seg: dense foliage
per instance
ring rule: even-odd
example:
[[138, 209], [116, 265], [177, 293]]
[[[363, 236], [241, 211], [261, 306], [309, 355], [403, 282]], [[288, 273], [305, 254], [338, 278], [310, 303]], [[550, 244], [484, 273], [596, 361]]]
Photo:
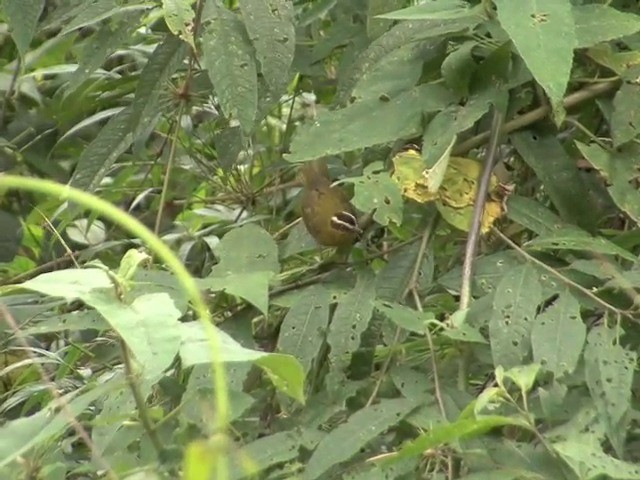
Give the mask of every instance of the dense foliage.
[[[269, 479], [640, 479], [640, 392], [637, 373], [640, 311], [640, 5], [632, 0], [2, 0], [1, 38], [0, 277], [0, 479], [37, 479]], [[373, 224], [344, 261], [315, 243], [299, 220], [299, 163], [325, 158], [361, 213], [373, 212]]]

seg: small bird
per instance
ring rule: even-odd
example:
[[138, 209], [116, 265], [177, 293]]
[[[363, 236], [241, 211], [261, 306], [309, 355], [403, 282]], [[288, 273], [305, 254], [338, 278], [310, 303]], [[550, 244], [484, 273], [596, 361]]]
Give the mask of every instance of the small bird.
[[322, 160], [316, 160], [307, 163], [300, 168], [303, 182], [302, 207], [302, 218], [308, 232], [320, 245], [332, 247], [348, 247], [357, 241], [363, 232], [359, 226], [356, 211], [344, 190], [339, 186], [332, 186], [326, 161]]

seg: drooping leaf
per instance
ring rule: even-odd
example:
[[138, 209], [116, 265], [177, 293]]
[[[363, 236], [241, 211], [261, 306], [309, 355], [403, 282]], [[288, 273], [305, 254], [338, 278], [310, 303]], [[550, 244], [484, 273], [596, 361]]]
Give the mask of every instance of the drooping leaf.
[[366, 270], [359, 273], [355, 287], [339, 301], [331, 321], [327, 338], [327, 342], [331, 348], [329, 356], [331, 366], [337, 377], [343, 377], [343, 370], [350, 364], [351, 356], [361, 344], [361, 335], [368, 327], [374, 307], [376, 279], [372, 272]]
[[291, 146], [291, 154], [284, 156], [289, 162], [301, 162], [332, 154], [340, 153], [383, 143], [405, 137], [410, 137], [420, 133], [423, 113], [440, 110], [453, 101], [453, 96], [441, 85], [425, 84], [414, 88], [388, 101], [377, 99], [367, 99], [345, 108], [337, 110], [320, 112], [314, 122], [301, 127], [294, 137]]
[[575, 161], [566, 152], [558, 140], [553, 135], [540, 134], [532, 132], [522, 132], [511, 135], [511, 141], [523, 159], [535, 172], [538, 178], [545, 185], [545, 190], [553, 202], [563, 220], [576, 224], [588, 231], [593, 231], [596, 225], [598, 208], [589, 198], [587, 185], [576, 172]]
[[637, 223], [640, 223], [640, 191], [634, 188], [630, 182], [636, 175], [638, 148], [632, 144], [620, 148], [618, 152], [611, 154], [595, 143], [588, 145], [576, 141], [576, 146], [591, 164], [609, 180], [609, 185], [607, 189], [615, 203]]
[[585, 5], [573, 5], [572, 10], [576, 30], [577, 48], [583, 48], [592, 46], [598, 43], [623, 37], [640, 31], [640, 16], [629, 12], [624, 12], [617, 10], [610, 5], [598, 4], [589, 4]]
[[[636, 79], [638, 74], [640, 74], [640, 66], [630, 70], [629, 74], [634, 79], [631, 81], [624, 81], [622, 85], [616, 93], [613, 102], [613, 110], [611, 118], [611, 123], [612, 135], [614, 142], [614, 146], [619, 146], [637, 137], [640, 132], [640, 119], [637, 114], [640, 108], [640, 87], [637, 83]], [[640, 15], [638, 21], [640, 25]]]
[[180, 313], [175, 307], [169, 296], [165, 293], [143, 295], [136, 298], [130, 303], [124, 303], [116, 295], [114, 285], [105, 271], [98, 269], [56, 271], [41, 275], [23, 284], [24, 287], [52, 296], [61, 296], [68, 299], [80, 299], [97, 310], [125, 342], [143, 368], [146, 378], [156, 378], [173, 360], [178, 351], [180, 343], [179, 322]]
[[617, 255], [625, 259], [632, 261], [635, 259], [635, 255], [628, 251], [619, 247], [613, 243], [602, 237], [595, 237], [582, 230], [572, 227], [567, 227], [558, 229], [546, 235], [537, 237], [525, 244], [526, 247], [537, 250], [575, 250], [592, 251], [612, 255]]
[[381, 15], [378, 17], [400, 20], [416, 20], [439, 19], [449, 19], [462, 17], [470, 15], [471, 9], [467, 3], [459, 0], [445, 0], [447, 1], [431, 2], [417, 5]]
[[580, 306], [577, 300], [568, 292], [563, 292], [556, 301], [535, 319], [531, 335], [534, 361], [540, 363], [544, 369], [553, 373], [558, 378], [573, 372], [577, 365], [586, 339], [586, 327], [580, 316]]
[[[236, 456], [236, 458], [249, 460], [250, 464], [250, 470], [257, 473], [279, 464], [293, 460], [298, 457], [300, 448], [303, 444], [307, 448], [313, 448], [326, 433], [318, 431], [295, 429], [297, 430], [282, 431], [260, 438], [244, 446], [241, 451], [243, 456]], [[239, 480], [243, 478], [248, 478], [248, 472], [242, 465], [234, 464], [229, 475], [231, 480]]]
[[162, 106], [159, 102], [160, 96], [168, 87], [168, 83], [171, 77], [183, 62], [186, 51], [185, 45], [175, 36], [168, 36], [154, 50], [140, 75], [132, 105], [132, 112], [130, 120], [130, 127], [134, 135], [134, 139], [143, 131], [153, 125], [157, 117], [162, 110]]
[[363, 408], [353, 415], [343, 424], [337, 427], [322, 439], [309, 461], [303, 475], [304, 480], [315, 480], [332, 468], [349, 459], [371, 440], [389, 428], [395, 425], [412, 410], [417, 406], [416, 402], [405, 399], [386, 399], [377, 404]]
[[552, 447], [570, 467], [578, 478], [586, 480], [595, 480], [604, 476], [621, 480], [632, 480], [640, 477], [640, 467], [636, 464], [619, 460], [605, 453], [602, 449], [597, 439], [587, 434], [583, 434], [562, 442], [554, 443]]
[[[261, 367], [269, 376], [277, 388], [298, 401], [304, 402], [304, 371], [301, 364], [292, 356], [278, 353], [269, 353], [245, 348], [222, 330], [217, 330], [220, 347], [220, 357], [223, 362], [251, 362]], [[182, 342], [180, 348], [180, 356], [185, 366], [212, 363], [211, 344], [202, 324], [198, 322], [180, 323]]]
[[233, 119], [237, 120], [245, 133], [251, 132], [253, 128], [258, 106], [258, 85], [255, 52], [243, 23], [238, 16], [215, 2], [213, 9], [215, 13], [205, 27], [202, 36], [203, 64], [207, 71], [215, 88], [225, 115]]
[[301, 293], [289, 310], [281, 325], [277, 345], [278, 351], [292, 355], [302, 364], [305, 374], [310, 371], [325, 341], [328, 326], [330, 297], [329, 292], [321, 286], [310, 288]]
[[120, 155], [128, 149], [133, 141], [133, 133], [130, 128], [130, 123], [132, 116], [132, 110], [130, 105], [119, 112], [109, 120], [93, 140], [83, 151], [79, 159], [70, 183], [74, 187], [89, 191], [94, 191], [107, 174]]
[[560, 218], [553, 212], [534, 199], [517, 195], [513, 195], [508, 198], [506, 214], [509, 218], [540, 236], [551, 234], [557, 229], [570, 227], [569, 225]]
[[24, 57], [27, 53], [33, 37], [41, 14], [45, 5], [45, 0], [4, 0], [1, 5], [2, 11], [7, 18], [7, 22], [11, 32], [11, 35], [21, 56]]
[[244, 20], [247, 31], [255, 49], [257, 58], [260, 64], [261, 71], [270, 87], [277, 92], [283, 91], [289, 81], [290, 75], [289, 71], [294, 54], [295, 44], [295, 32], [293, 22], [293, 6], [291, 0], [240, 0], [239, 4], [241, 13]]
[[268, 288], [270, 280], [280, 269], [277, 246], [272, 237], [264, 230], [254, 224], [247, 224], [232, 230], [224, 236], [217, 247], [217, 253], [220, 258], [220, 262], [212, 268], [210, 275], [206, 278], [199, 281], [201, 287], [216, 290], [224, 290], [231, 294], [242, 296], [266, 314], [268, 306]]
[[165, 21], [171, 32], [184, 40], [195, 48], [192, 30], [195, 13], [191, 5], [193, 3], [189, 0], [162, 0], [162, 5]]
[[627, 350], [618, 344], [614, 344], [615, 332], [604, 326], [598, 326], [591, 330], [588, 336], [584, 354], [586, 379], [592, 397], [600, 414], [606, 421], [608, 429], [618, 425], [630, 406], [631, 387], [637, 354]]
[[385, 57], [395, 50], [408, 44], [458, 31], [463, 31], [476, 25], [482, 21], [482, 13], [478, 9], [469, 10], [469, 14], [458, 18], [400, 22], [372, 42], [365, 51], [358, 55], [347, 70], [342, 76], [338, 88], [336, 104], [345, 105], [350, 98], [354, 87], [366, 72], [370, 71], [376, 63], [383, 61]]
[[73, 31], [87, 26], [92, 25], [114, 16], [126, 15], [132, 12], [148, 10], [156, 6], [153, 2], [146, 2], [130, 5], [120, 5], [113, 0], [99, 0], [101, 1], [81, 2], [74, 10], [71, 15], [73, 19], [67, 22], [59, 35], [64, 35]]
[[577, 44], [576, 33], [570, 0], [526, 0], [515, 2], [508, 0], [495, 0], [497, 15], [501, 25], [507, 32], [533, 75], [550, 97], [553, 106], [559, 105], [565, 92], [569, 78], [573, 59], [573, 51]]
[[537, 307], [543, 299], [542, 288], [538, 280], [538, 274], [529, 264], [507, 271], [496, 287], [493, 303], [493, 312], [489, 326], [489, 330], [493, 360], [496, 367], [501, 365], [505, 369], [521, 365], [530, 352], [530, 335], [534, 322]]
[[379, 223], [385, 226], [392, 222], [398, 225], [402, 222], [402, 209], [403, 205], [401, 193], [399, 187], [391, 178], [388, 172], [382, 168], [382, 165], [376, 163], [366, 166], [361, 177], [352, 177], [345, 180], [354, 183], [354, 196], [351, 202], [360, 210], [366, 212], [376, 209], [373, 218]]

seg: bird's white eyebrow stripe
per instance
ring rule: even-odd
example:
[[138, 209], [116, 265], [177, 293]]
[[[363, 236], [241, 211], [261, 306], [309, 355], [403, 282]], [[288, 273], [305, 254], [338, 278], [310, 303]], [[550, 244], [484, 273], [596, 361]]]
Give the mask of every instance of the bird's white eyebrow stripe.
[[362, 234], [362, 230], [358, 227], [357, 220], [352, 214], [348, 212], [343, 211], [331, 217], [330, 221], [332, 226], [337, 230], [342, 231], [350, 232], [354, 232], [358, 234]]

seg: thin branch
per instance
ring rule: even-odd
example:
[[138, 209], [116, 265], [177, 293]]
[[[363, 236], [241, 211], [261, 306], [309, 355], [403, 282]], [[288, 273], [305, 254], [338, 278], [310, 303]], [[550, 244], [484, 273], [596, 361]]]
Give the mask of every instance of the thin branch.
[[[619, 80], [593, 84], [569, 95], [562, 102], [563, 107], [567, 109], [601, 95], [615, 88], [620, 84]], [[532, 124], [546, 117], [551, 111], [550, 106], [543, 106], [533, 110], [514, 119], [504, 124], [502, 133], [507, 134]], [[452, 155], [461, 155], [484, 144], [490, 138], [491, 130], [477, 135], [461, 143], [453, 148]]]
[[496, 228], [491, 230], [504, 241], [504, 242], [527, 260], [533, 263], [547, 271], [562, 282], [569, 286], [578, 290], [583, 294], [608, 311], [612, 312], [617, 316], [623, 316], [638, 324], [638, 320], [632, 316], [629, 312], [623, 311], [611, 305], [600, 298], [584, 287], [569, 279], [553, 268], [547, 265], [529, 254]]
[[498, 148], [503, 121], [503, 114], [494, 106], [493, 122], [492, 122], [490, 143], [484, 163], [484, 166], [478, 186], [474, 207], [472, 220], [466, 244], [462, 272], [462, 279], [460, 299], [460, 309], [464, 310], [468, 308], [471, 300], [471, 287], [473, 271], [473, 264], [481, 231], [483, 215], [491, 177], [496, 161]]
[[122, 338], [119, 339], [126, 379], [133, 396], [138, 412], [138, 416], [144, 429], [148, 436], [159, 460], [162, 460], [165, 449], [155, 428], [148, 413], [145, 400], [139, 387], [134, 369], [134, 364], [128, 347]]
[[[446, 411], [443, 400], [440, 385], [438, 369], [435, 353], [435, 348], [429, 327], [425, 329], [427, 341], [430, 349], [430, 357], [434, 381], [434, 390], [440, 412], [444, 420], [447, 421]], [[423, 311], [420, 299], [416, 287], [411, 290], [416, 305], [416, 309], [421, 312]]]

